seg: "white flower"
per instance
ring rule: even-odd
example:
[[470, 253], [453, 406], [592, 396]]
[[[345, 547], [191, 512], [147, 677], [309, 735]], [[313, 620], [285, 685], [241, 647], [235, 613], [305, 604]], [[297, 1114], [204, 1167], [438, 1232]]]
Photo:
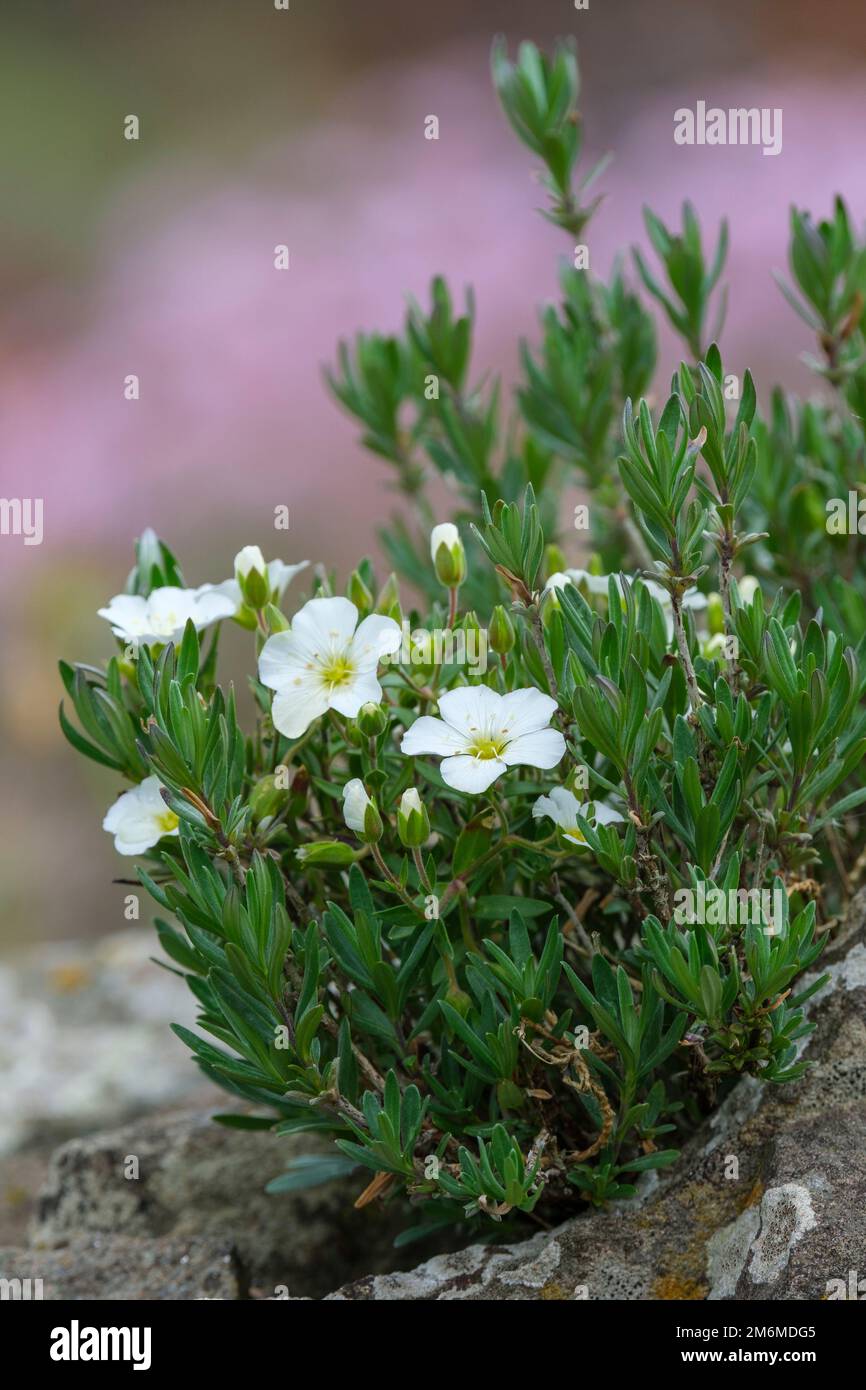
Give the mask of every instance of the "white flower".
[[157, 777], [153, 775], [143, 780], [140, 784], [121, 795], [110, 808], [103, 821], [103, 828], [115, 836], [115, 849], [122, 855], [135, 855], [155, 846], [163, 836], [178, 835], [178, 817], [166, 804], [161, 795], [161, 785]]
[[[673, 607], [671, 596], [668, 590], [661, 585], [652, 580], [644, 579], [643, 583], [650, 593], [661, 605], [665, 622], [668, 642], [672, 639], [674, 634]], [[683, 594], [681, 605], [683, 609], [689, 608], [696, 612], [706, 609], [708, 605], [708, 598], [694, 586]]]
[[288, 738], [300, 737], [314, 720], [330, 709], [354, 719], [364, 702], [380, 702], [381, 690], [376, 671], [381, 658], [398, 650], [402, 636], [400, 626], [392, 619], [373, 613], [358, 624], [358, 609], [345, 597], [313, 598], [301, 608], [292, 621], [291, 629], [273, 634], [264, 645], [259, 660], [259, 677], [262, 683], [275, 691], [271, 713], [275, 727]]
[[278, 599], [282, 597], [288, 585], [295, 576], [309, 565], [307, 560], [290, 566], [277, 558], [266, 563], [260, 548], [252, 544], [242, 548], [234, 558], [234, 577], [217, 584], [203, 584], [196, 592], [201, 595], [216, 594], [226, 597], [233, 604], [232, 617], [244, 602], [238, 577], [245, 578], [252, 570], [266, 576], [270, 590], [275, 591]]
[[608, 589], [608, 576], [595, 574], [583, 569], [570, 569], [564, 572], [560, 571], [550, 576], [544, 589], [549, 590], [561, 589], [569, 583], [585, 587], [589, 594], [599, 594], [607, 597]]
[[577, 815], [581, 814], [590, 824], [609, 824], [624, 821], [623, 816], [603, 803], [581, 803], [570, 789], [560, 786], [552, 789], [549, 795], [543, 795], [534, 802], [532, 813], [535, 819], [549, 817], [568, 839], [582, 847], [586, 847], [586, 841], [577, 823]]
[[206, 592], [164, 585], [153, 590], [147, 598], [139, 595], [121, 594], [112, 598], [107, 607], [98, 610], [98, 614], [110, 622], [115, 635], [128, 643], [151, 645], [180, 641], [187, 621], [191, 618], [198, 632], [214, 622], [233, 616], [236, 607], [229, 598], [218, 592]]
[[[582, 569], [570, 569], [551, 575], [545, 587], [547, 591], [561, 589], [571, 582], [586, 589], [589, 594], [607, 597], [609, 576], [592, 574]], [[652, 579], [642, 578], [642, 582], [652, 597], [658, 601], [662, 608], [668, 642], [673, 638], [674, 630], [672, 602], [670, 594], [662, 585]], [[690, 608], [696, 611], [706, 609], [708, 598], [694, 586], [685, 592], [682, 601], [683, 608]], [[635, 582], [632, 576], [615, 572], [614, 577], [621, 592], [624, 585], [630, 586]]]
[[461, 791], [482, 792], [510, 766], [521, 764], [550, 769], [559, 762], [565, 751], [565, 740], [560, 731], [547, 727], [556, 707], [556, 701], [535, 688], [519, 689], [503, 696], [484, 686], [465, 686], [444, 693], [439, 700], [440, 718], [422, 716], [406, 731], [400, 749], [406, 755], [430, 754], [442, 756], [441, 775], [447, 785]]
[[371, 805], [371, 799], [367, 793], [362, 781], [358, 778], [353, 778], [345, 786], [343, 790], [343, 814], [345, 823], [347, 827], [357, 833], [363, 833], [365, 826], [365, 816], [367, 807]]

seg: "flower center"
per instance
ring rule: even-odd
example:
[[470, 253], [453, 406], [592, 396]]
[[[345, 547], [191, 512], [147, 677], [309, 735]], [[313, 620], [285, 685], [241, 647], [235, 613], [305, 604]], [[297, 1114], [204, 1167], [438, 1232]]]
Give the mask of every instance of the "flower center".
[[148, 630], [161, 635], [171, 636], [178, 628], [184, 625], [178, 614], [173, 610], [150, 615], [148, 620], [142, 624], [142, 630]]
[[176, 829], [179, 823], [179, 816], [168, 808], [156, 817], [157, 824], [164, 835]]
[[328, 658], [321, 664], [320, 675], [323, 683], [331, 689], [344, 686], [351, 681], [355, 673], [352, 663], [343, 653]]
[[471, 755], [480, 760], [490, 760], [499, 758], [506, 745], [506, 740], [502, 738], [482, 737], [476, 739], [470, 749]]

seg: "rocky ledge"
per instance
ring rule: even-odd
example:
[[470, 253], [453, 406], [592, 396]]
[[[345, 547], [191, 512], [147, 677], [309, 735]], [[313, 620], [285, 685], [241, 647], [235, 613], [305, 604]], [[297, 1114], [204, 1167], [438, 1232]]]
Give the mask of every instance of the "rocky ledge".
[[829, 972], [830, 980], [809, 1003], [815, 1027], [804, 1052], [813, 1065], [800, 1082], [775, 1088], [744, 1078], [686, 1147], [678, 1164], [662, 1179], [651, 1173], [636, 1200], [575, 1220], [516, 1245], [475, 1245], [456, 1254], [435, 1257], [409, 1273], [373, 1276], [347, 1284], [328, 1297], [344, 1300], [584, 1300], [807, 1300], [856, 1296], [858, 1278], [866, 1275], [866, 891], [853, 900], [844, 927], [822, 961], [821, 974]]
[[41, 1279], [44, 1298], [166, 1299], [327, 1298], [342, 1300], [809, 1299], [857, 1296], [857, 1281], [866, 1274], [866, 891], [858, 896], [822, 967], [831, 979], [809, 1004], [816, 1030], [806, 1044], [811, 1070], [794, 1086], [770, 1087], [746, 1078], [687, 1145], [679, 1163], [662, 1177], [647, 1173], [637, 1200], [579, 1218], [517, 1244], [487, 1244], [433, 1257], [409, 1272], [396, 1272], [392, 1238], [402, 1219], [397, 1209], [354, 1211], [357, 1182], [341, 1180], [310, 1191], [275, 1198], [262, 1190], [291, 1154], [315, 1147], [307, 1135], [293, 1141], [212, 1124], [208, 1110], [157, 1118], [64, 1144], [54, 1155], [37, 1208], [30, 1247], [0, 1249], [0, 1279]]

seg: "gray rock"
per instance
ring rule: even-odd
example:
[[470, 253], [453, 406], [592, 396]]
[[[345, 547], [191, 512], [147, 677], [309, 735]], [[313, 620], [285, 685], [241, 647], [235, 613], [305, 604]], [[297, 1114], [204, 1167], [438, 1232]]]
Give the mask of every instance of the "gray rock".
[[158, 948], [149, 927], [143, 924], [94, 941], [45, 943], [0, 961], [0, 1069], [4, 1078], [0, 1094], [0, 1155], [122, 1121], [142, 1112], [181, 1103], [187, 1105], [217, 1094], [190, 1063], [188, 1051], [168, 1029], [171, 1022], [194, 1024], [195, 1001], [182, 978], [153, 964]]
[[704, 1300], [805, 1300], [856, 1296], [858, 1277], [866, 1288], [866, 891], [853, 902], [845, 924], [819, 973], [831, 972], [831, 981], [810, 1003], [816, 1029], [804, 1049], [813, 1066], [799, 1083], [773, 1088], [745, 1078], [686, 1147], [678, 1164], [632, 1202], [567, 1222], [558, 1229], [512, 1245], [475, 1245], [455, 1255], [439, 1255], [407, 1273], [369, 1275], [328, 1295], [336, 1300]]
[[120, 1238], [143, 1252], [195, 1238], [231, 1251], [241, 1286], [260, 1290], [264, 1295], [322, 1295], [350, 1276], [393, 1266], [392, 1242], [398, 1213], [372, 1208], [353, 1210], [360, 1182], [345, 1179], [288, 1195], [268, 1195], [264, 1185], [283, 1170], [289, 1157], [299, 1153], [330, 1152], [329, 1146], [307, 1135], [282, 1139], [266, 1132], [230, 1129], [212, 1122], [209, 1112], [195, 1112], [167, 1118], [159, 1116], [113, 1131], [68, 1142], [55, 1152], [37, 1207], [31, 1243], [48, 1250], [87, 1237]]
[[229, 1244], [213, 1239], [202, 1238], [141, 1241], [119, 1236], [78, 1237], [60, 1250], [0, 1249], [0, 1280], [8, 1281], [3, 1287], [3, 1298], [62, 1300], [234, 1300], [245, 1296], [244, 1278]]

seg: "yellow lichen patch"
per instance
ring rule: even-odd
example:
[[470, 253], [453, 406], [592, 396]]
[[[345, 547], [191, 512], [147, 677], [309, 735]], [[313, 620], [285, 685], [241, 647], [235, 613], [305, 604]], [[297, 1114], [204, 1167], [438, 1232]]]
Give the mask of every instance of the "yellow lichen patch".
[[550, 1281], [542, 1287], [539, 1293], [540, 1298], [546, 1300], [570, 1300], [570, 1294], [558, 1283], [554, 1281]]
[[661, 1300], [684, 1301], [698, 1301], [706, 1298], [708, 1291], [708, 1286], [695, 1280], [677, 1277], [673, 1275], [666, 1275], [658, 1278], [652, 1286], [651, 1291], [654, 1297]]

